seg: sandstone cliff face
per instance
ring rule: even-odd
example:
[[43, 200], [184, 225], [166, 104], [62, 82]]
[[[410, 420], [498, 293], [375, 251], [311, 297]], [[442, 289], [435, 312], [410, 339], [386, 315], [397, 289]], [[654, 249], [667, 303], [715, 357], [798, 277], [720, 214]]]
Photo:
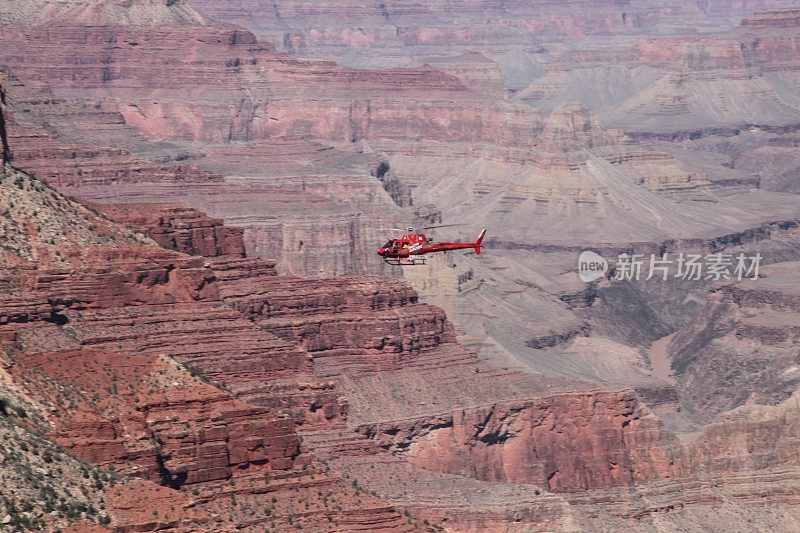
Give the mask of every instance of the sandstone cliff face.
[[[66, 17], [58, 17], [60, 30], [7, 25], [4, 29], [4, 64], [15, 71], [24, 72], [23, 82], [34, 89], [44, 87], [95, 99], [95, 106], [106, 112], [117, 113], [147, 137], [188, 141], [254, 141], [272, 138], [312, 138], [346, 143], [366, 139], [440, 138], [455, 141], [482, 141], [500, 139], [509, 144], [533, 142], [532, 125], [539, 121], [535, 110], [477, 97], [457, 78], [431, 67], [399, 68], [378, 71], [349, 69], [326, 61], [305, 61], [277, 54], [269, 46], [259, 44], [251, 33], [219, 25], [127, 27], [90, 26]], [[39, 69], [29, 62], [25, 68], [18, 62], [23, 46], [27, 55], [59, 55], [63, 69]], [[77, 55], [70, 43], [84, 38], [88, 30], [94, 44]], [[286, 88], [302, 84], [305, 93], [317, 91], [317, 98], [305, 98]], [[417, 97], [421, 91], [427, 95], [423, 104]], [[155, 89], [161, 89], [161, 97], [153, 98]], [[162, 87], [141, 82], [148, 79]], [[187, 53], [196, 59], [187, 63]]]
[[84, 187], [117, 185], [123, 183], [179, 183], [196, 182], [203, 183], [220, 181], [220, 177], [191, 165], [183, 164], [158, 164], [131, 155], [127, 150], [87, 146], [73, 146], [55, 141], [44, 132], [35, 128], [26, 129], [12, 122], [9, 144], [14, 147], [14, 165], [58, 187]]
[[[8, 144], [14, 148], [14, 161], [16, 166], [55, 186], [64, 187], [115, 185], [126, 183], [183, 183], [187, 182], [206, 183], [220, 182], [222, 177], [185, 162], [188, 154], [165, 155], [166, 146], [148, 141], [117, 112], [98, 108], [90, 104], [75, 105], [75, 101], [56, 97], [51, 89], [40, 84], [25, 84], [13, 77], [7, 88], [8, 111], [7, 116]], [[73, 133], [64, 135], [67, 129]]]
[[[214, 272], [203, 257], [193, 257], [156, 247], [153, 242], [72, 201], [26, 175], [14, 170], [0, 182], [2, 196], [20, 209], [37, 209], [41, 224], [7, 228], [18, 247], [4, 250], [3, 284], [8, 290], [0, 303], [0, 348], [4, 357], [4, 374], [23, 397], [32, 399], [50, 437], [71, 453], [92, 463], [163, 485], [171, 509], [152, 508], [152, 517], [141, 516], [142, 500], [126, 489], [113, 490], [106, 496], [114, 531], [171, 529], [181, 531], [258, 527], [267, 519], [284, 525], [296, 521], [318, 531], [365, 527], [406, 532], [415, 529], [387, 504], [348, 486], [316, 460], [302, 444], [289, 408], [262, 399], [260, 406], [234, 399], [230, 391], [200, 375], [199, 368], [235, 387], [238, 378], [248, 383], [267, 381], [272, 399], [283, 398], [280, 377], [296, 379], [309, 369], [305, 352], [260, 329], [222, 301]], [[209, 254], [225, 277], [241, 271], [274, 277], [274, 263], [241, 259], [241, 232], [228, 232], [195, 211], [169, 211], [166, 216], [157, 209], [133, 226], [157, 237], [187, 229], [191, 238], [177, 241], [189, 251]], [[58, 249], [47, 238], [51, 230], [62, 240]], [[146, 484], [139, 494], [159, 493]], [[327, 392], [324, 383], [312, 400]], [[239, 496], [241, 508], [228, 503]], [[301, 377], [294, 388], [305, 391]], [[328, 412], [333, 419], [342, 414], [336, 410]], [[329, 401], [340, 408], [335, 394]], [[185, 490], [179, 497], [168, 491]], [[259, 509], [255, 519], [249, 509]]]
[[245, 253], [242, 237], [244, 229], [224, 227], [221, 219], [210, 218], [194, 209], [177, 206], [166, 206], [126, 204], [124, 205], [104, 205], [99, 208], [113, 220], [142, 232], [162, 246], [179, 252], [207, 257], [244, 257]]
[[647, 481], [684, 476], [689, 473], [688, 461], [676, 438], [662, 428], [657, 418], [640, 404], [634, 393], [599, 393], [583, 395], [562, 395], [518, 403], [502, 404], [468, 410], [426, 420], [414, 420], [361, 428], [360, 431], [375, 439], [383, 447], [401, 452], [415, 465], [425, 469], [454, 473], [491, 481], [535, 484], [553, 492], [575, 491], [633, 485]]
[[214, 19], [223, 20], [247, 27], [285, 51], [297, 54], [340, 57], [351, 61], [355, 51], [375, 62], [397, 60], [417, 53], [434, 56], [448, 50], [477, 47], [491, 49], [530, 46], [532, 38], [578, 40], [597, 35], [637, 34], [677, 27], [704, 31], [737, 21], [743, 16], [758, 10], [794, 7], [790, 1], [772, 0], [753, 2], [705, 2], [701, 4], [692, 1], [662, 2], [619, 2], [604, 0], [557, 2], [512, 2], [474, 1], [455, 7], [451, 1], [428, 2], [423, 5], [416, 2], [358, 2], [347, 0], [316, 2], [277, 1], [271, 4], [250, 0], [229, 6], [206, 0], [190, 0], [191, 4]]
[[[271, 421], [269, 410], [231, 401], [228, 395], [210, 385], [196, 384], [189, 373], [172, 362], [145, 357], [128, 357], [124, 362], [116, 361], [113, 353], [90, 350], [50, 353], [25, 358], [24, 363], [37, 372], [77, 389], [92, 399], [90, 403], [62, 413], [64, 418], [54, 436], [57, 442], [80, 457], [103, 466], [114, 466], [123, 471], [177, 488], [187, 485], [230, 479], [235, 469], [246, 469], [253, 464], [267, 470], [284, 471], [292, 468], [295, 460], [302, 462], [299, 441], [294, 435], [291, 420]], [[174, 382], [165, 390], [156, 392], [155, 387], [164, 387], [170, 378]], [[54, 402], [67, 404], [66, 399], [55, 398]]]
[[674, 480], [683, 482], [708, 475], [729, 475], [733, 473], [768, 471], [776, 467], [797, 465], [797, 398], [793, 397], [774, 407], [746, 406], [720, 417], [687, 443], [679, 441], [646, 406], [641, 404], [632, 391], [618, 393], [600, 392], [589, 395], [568, 394], [522, 402], [500, 404], [431, 417], [361, 426], [357, 430], [383, 448], [400, 455], [419, 468], [491, 481], [533, 484], [554, 492], [576, 492], [595, 489], [639, 485], [648, 481]]
[[5, 173], [5, 165], [8, 160], [10, 160], [10, 152], [8, 143], [4, 113], [5, 103], [6, 105], [4, 84], [5, 82], [5, 78], [4, 74], [0, 73], [0, 163]]
[[[277, 278], [258, 284], [259, 293], [249, 295], [242, 302], [243, 292], [227, 284], [223, 289], [223, 298], [239, 310], [249, 314], [256, 324], [282, 338], [304, 348], [314, 358], [336, 358], [337, 364], [360, 364], [377, 370], [385, 365], [392, 367], [421, 352], [453, 340], [451, 327], [440, 310], [418, 303], [416, 294], [409, 286], [383, 278], [345, 278], [317, 282], [303, 279]], [[328, 286], [325, 292], [320, 291], [320, 282]], [[236, 295], [235, 299], [226, 297], [226, 293]]]

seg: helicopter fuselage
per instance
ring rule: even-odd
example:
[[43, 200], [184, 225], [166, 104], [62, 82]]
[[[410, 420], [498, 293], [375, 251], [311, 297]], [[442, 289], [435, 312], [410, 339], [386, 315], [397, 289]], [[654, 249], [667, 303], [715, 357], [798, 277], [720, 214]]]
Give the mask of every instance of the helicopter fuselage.
[[473, 249], [477, 255], [480, 255], [482, 240], [486, 230], [483, 230], [475, 242], [447, 242], [435, 243], [423, 233], [408, 233], [397, 239], [392, 239], [378, 249], [377, 253], [392, 264], [406, 264], [392, 260], [407, 258], [437, 252], [464, 249]]

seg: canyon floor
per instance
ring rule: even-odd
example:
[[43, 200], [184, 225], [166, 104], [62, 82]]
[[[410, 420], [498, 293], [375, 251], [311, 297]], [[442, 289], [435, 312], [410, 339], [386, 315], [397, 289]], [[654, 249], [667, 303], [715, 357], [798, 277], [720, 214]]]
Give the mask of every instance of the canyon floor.
[[[794, 531], [800, 528], [800, 120], [800, 9], [791, 0], [695, 1], [626, 0], [418, 2], [412, 1], [0, 0], [0, 487], [0, 530], [95, 531]], [[470, 240], [487, 227], [483, 253], [446, 252], [413, 269], [391, 267], [374, 253], [387, 237], [406, 227], [434, 226], [435, 240]], [[637, 280], [621, 275], [620, 255], [760, 257], [758, 275], [684, 277], [675, 267]], [[585, 249], [602, 255], [611, 268], [589, 283], [580, 280], [578, 258]]]

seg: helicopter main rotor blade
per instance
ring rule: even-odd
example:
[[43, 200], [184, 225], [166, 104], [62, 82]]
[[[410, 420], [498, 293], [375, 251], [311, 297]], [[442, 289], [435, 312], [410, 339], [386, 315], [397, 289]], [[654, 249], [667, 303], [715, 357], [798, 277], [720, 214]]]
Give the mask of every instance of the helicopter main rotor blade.
[[442, 228], [452, 227], [459, 226], [463, 226], [464, 224], [459, 223], [457, 224], [450, 224], [436, 225], [420, 227], [409, 226], [402, 228], [379, 227], [377, 228], [372, 228], [376, 230], [391, 231], [400, 231], [404, 232], [409, 231], [424, 230]]
[[438, 225], [428, 226], [417, 228], [418, 229], [431, 229], [442, 228], [459, 226], [463, 226], [465, 224], [447, 224], [443, 225]]

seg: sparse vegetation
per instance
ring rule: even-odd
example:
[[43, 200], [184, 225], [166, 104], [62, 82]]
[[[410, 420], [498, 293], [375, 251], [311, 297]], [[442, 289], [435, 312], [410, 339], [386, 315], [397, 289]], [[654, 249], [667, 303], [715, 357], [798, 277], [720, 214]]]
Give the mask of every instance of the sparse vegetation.
[[210, 379], [206, 376], [199, 370], [188, 364], [185, 363], [179, 364], [194, 377], [205, 383], [214, 387], [220, 390], [229, 394], [232, 394], [231, 390], [219, 383]]
[[[28, 260], [39, 260], [47, 256], [55, 263], [64, 262], [64, 257], [54, 248], [60, 244], [99, 245], [120, 242], [154, 243], [142, 235], [122, 226], [109, 229], [109, 224], [114, 224], [92, 206], [86, 206], [75, 200], [67, 199], [35, 177], [12, 168], [8, 172], [9, 179], [0, 180], [0, 245], [4, 250]], [[31, 233], [21, 221], [30, 221], [37, 230]]]
[[[114, 475], [99, 470], [70, 456], [35, 429], [41, 423], [38, 414], [26, 409], [25, 426], [13, 417], [0, 417], [0, 490], [0, 518], [8, 516], [9, 522], [0, 527], [4, 531], [21, 531], [54, 530], [66, 526], [68, 522], [80, 519], [109, 521], [107, 514], [98, 515], [98, 506], [103, 509], [103, 497], [96, 480], [111, 479]], [[16, 414], [19, 405], [14, 406], [8, 397], [4, 395], [6, 408]], [[41, 515], [49, 515], [47, 524], [41, 519]], [[84, 473], [88, 473], [89, 479], [85, 479]], [[59, 527], [50, 527], [58, 523]], [[33, 423], [34, 429], [29, 428]]]

